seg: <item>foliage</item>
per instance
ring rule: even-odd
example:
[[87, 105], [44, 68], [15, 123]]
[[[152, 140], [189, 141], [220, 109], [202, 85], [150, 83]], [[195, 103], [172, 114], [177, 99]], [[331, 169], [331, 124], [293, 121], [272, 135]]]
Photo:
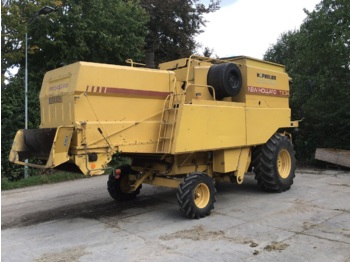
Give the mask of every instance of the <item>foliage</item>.
[[[14, 136], [18, 129], [24, 128], [24, 75], [25, 53], [25, 34], [27, 26], [28, 36], [28, 128], [37, 128], [40, 120], [39, 103], [38, 98], [42, 79], [45, 72], [65, 64], [75, 62], [79, 60], [117, 64], [123, 64], [125, 58], [141, 59], [143, 57], [148, 15], [137, 1], [73, 0], [56, 0], [20, 1], [11, 0], [2, 2], [1, 66], [2, 81], [1, 85], [2, 93], [1, 99], [2, 121], [1, 171], [2, 176], [14, 180], [22, 176], [23, 169], [8, 162], [8, 157]], [[39, 16], [35, 13], [46, 5], [54, 7], [57, 11], [46, 16]], [[19, 67], [19, 74], [5, 81], [5, 72], [14, 67]]]
[[72, 180], [84, 178], [86, 178], [87, 177], [82, 174], [78, 173], [59, 172], [49, 175], [35, 175], [28, 178], [17, 181], [11, 181], [7, 178], [2, 178], [1, 185], [1, 190], [8, 190], [38, 185], [55, 183]]
[[329, 148], [350, 149], [350, 31], [350, 2], [346, 0], [323, 0], [317, 6], [315, 10], [311, 12], [305, 11], [307, 16], [299, 30], [282, 34], [279, 40], [266, 53], [264, 59], [287, 65], [286, 66], [287, 71], [293, 80], [291, 86], [291, 105], [294, 119], [305, 118], [301, 123], [299, 132], [296, 137], [296, 144], [300, 159], [304, 161], [312, 159], [316, 148], [328, 147]]
[[24, 127], [24, 114], [23, 116], [24, 109], [24, 94], [23, 83], [19, 82], [20, 78], [18, 78], [11, 83], [9, 88], [2, 90], [1, 99], [1, 159], [2, 161], [1, 166], [1, 170], [2, 178], [7, 177], [11, 180], [21, 176], [23, 173], [23, 167], [17, 166], [12, 165], [7, 159], [9, 154], [10, 149], [12, 145], [15, 130], [17, 130]]
[[[100, 62], [118, 64], [123, 64], [125, 59], [130, 57], [139, 59], [143, 57], [144, 40], [147, 32], [145, 27], [149, 17], [138, 2], [132, 1], [76, 0], [41, 0], [37, 1], [7, 1], [7, 5], [2, 5], [3, 26], [2, 31], [2, 71], [14, 66], [24, 67], [24, 41], [26, 26], [28, 33], [28, 61], [30, 78], [40, 82], [44, 73], [61, 65], [83, 60], [93, 62]], [[36, 12], [44, 5], [55, 7], [57, 11], [46, 16], [35, 16]]]
[[194, 53], [197, 45], [194, 37], [202, 32], [202, 27], [205, 26], [206, 22], [203, 15], [208, 13], [213, 12], [219, 9], [220, 0], [210, 0], [208, 7], [196, 0], [175, 0], [171, 1], [157, 0], [141, 0], [141, 5], [148, 11], [150, 18], [148, 25], [149, 34], [147, 35], [146, 42], [146, 50], [149, 52], [154, 52], [156, 63], [163, 62], [180, 58], [187, 57]]
[[[1, 168], [2, 176], [14, 180], [22, 176], [23, 168], [10, 164], [7, 159], [16, 131], [24, 127], [24, 95], [25, 33], [28, 32], [28, 97], [29, 119], [28, 128], [37, 128], [40, 120], [38, 96], [43, 76], [46, 71], [77, 61], [85, 61], [118, 64], [124, 64], [125, 58], [131, 58], [137, 61], [141, 60], [144, 56], [145, 51], [154, 51], [159, 61], [174, 59], [190, 55], [194, 52], [197, 44], [194, 39], [206, 22], [203, 15], [218, 9], [220, 0], [210, 0], [208, 7], [195, 0], [178, 0], [172, 1], [150, 0], [37, 0], [1, 0], [2, 23], [1, 32], [1, 83], [2, 95], [1, 99], [2, 119], [2, 125]], [[55, 8], [56, 12], [43, 16], [36, 13], [44, 6], [50, 6]], [[12, 68], [19, 68], [19, 73], [5, 80], [5, 72]]]
[[113, 155], [111, 162], [110, 161], [109, 166], [115, 169], [123, 165], [131, 165], [132, 161], [130, 158], [126, 157], [125, 157], [120, 153], [116, 153], [118, 154]]
[[216, 58], [220, 58], [216, 55], [214, 55], [214, 50], [213, 48], [205, 47], [203, 52], [203, 56], [205, 57], [209, 57], [211, 58], [215, 57]]

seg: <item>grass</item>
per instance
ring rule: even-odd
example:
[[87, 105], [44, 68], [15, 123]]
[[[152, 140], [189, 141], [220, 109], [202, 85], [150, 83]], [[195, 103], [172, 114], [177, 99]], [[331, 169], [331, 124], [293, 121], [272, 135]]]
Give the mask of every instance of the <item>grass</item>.
[[82, 174], [76, 173], [62, 172], [58, 172], [53, 174], [47, 175], [37, 175], [16, 181], [9, 181], [8, 179], [4, 178], [1, 179], [1, 190], [7, 190], [20, 188], [33, 186], [45, 184], [50, 184], [55, 183], [72, 180], [79, 179], [86, 177]]
[[[56, 183], [61, 182], [78, 179], [84, 178], [88, 177], [81, 173], [77, 173], [67, 172], [55, 170], [51, 170], [53, 173], [41, 174], [35, 173], [31, 176], [25, 179], [23, 178], [19, 180], [15, 181], [10, 181], [7, 177], [3, 176], [1, 178], [1, 190], [8, 190], [39, 185]], [[119, 155], [115, 155], [112, 160], [108, 165], [115, 168], [121, 165], [126, 164], [131, 164], [131, 159]]]

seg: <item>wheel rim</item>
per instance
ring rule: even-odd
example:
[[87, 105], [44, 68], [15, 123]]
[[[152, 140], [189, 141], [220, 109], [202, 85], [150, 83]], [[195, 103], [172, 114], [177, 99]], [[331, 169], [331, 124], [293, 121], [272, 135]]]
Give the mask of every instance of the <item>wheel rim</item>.
[[277, 163], [279, 175], [284, 179], [285, 179], [289, 176], [291, 168], [291, 157], [289, 153], [286, 149], [282, 149], [279, 153]]
[[233, 87], [235, 89], [239, 88], [239, 76], [235, 73], [236, 72], [232, 70], [229, 75], [229, 81], [230, 83]]
[[194, 201], [197, 207], [199, 208], [203, 208], [207, 206], [209, 202], [210, 196], [210, 191], [207, 185], [203, 183], [201, 183], [195, 188], [194, 193]]

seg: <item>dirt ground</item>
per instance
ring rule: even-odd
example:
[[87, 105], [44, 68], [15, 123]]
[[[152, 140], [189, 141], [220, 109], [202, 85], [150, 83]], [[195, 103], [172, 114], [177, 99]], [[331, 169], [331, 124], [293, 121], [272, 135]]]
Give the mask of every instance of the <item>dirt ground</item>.
[[350, 261], [350, 172], [336, 171], [298, 170], [292, 189], [283, 193], [267, 193], [259, 190], [252, 176], [247, 176], [243, 185], [227, 184], [218, 184], [215, 208], [210, 216], [202, 219], [188, 219], [180, 213], [176, 198], [176, 189], [163, 188], [144, 185], [139, 196], [135, 201], [119, 203], [111, 199], [106, 190], [107, 176], [90, 178], [51, 185], [47, 185], [1, 192], [1, 223], [2, 227], [1, 242], [1, 261], [138, 261], [333, 261]]

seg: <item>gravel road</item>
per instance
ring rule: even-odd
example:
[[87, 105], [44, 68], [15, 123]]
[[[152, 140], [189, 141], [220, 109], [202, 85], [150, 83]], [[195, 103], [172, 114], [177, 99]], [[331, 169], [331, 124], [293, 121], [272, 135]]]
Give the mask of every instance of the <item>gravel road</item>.
[[107, 176], [96, 177], [50, 185], [46, 185], [2, 192], [1, 211], [1, 261], [38, 261], [42, 262], [69, 261], [238, 261], [350, 261], [350, 172], [340, 171], [323, 171], [299, 170], [294, 184], [290, 190], [280, 194], [266, 193], [259, 190], [252, 176], [247, 176], [243, 185], [217, 184], [217, 201], [211, 215], [205, 218], [192, 220], [185, 217], [179, 212], [176, 197], [176, 189], [163, 188], [144, 185], [138, 198], [131, 202], [118, 203], [110, 198], [106, 189]]

